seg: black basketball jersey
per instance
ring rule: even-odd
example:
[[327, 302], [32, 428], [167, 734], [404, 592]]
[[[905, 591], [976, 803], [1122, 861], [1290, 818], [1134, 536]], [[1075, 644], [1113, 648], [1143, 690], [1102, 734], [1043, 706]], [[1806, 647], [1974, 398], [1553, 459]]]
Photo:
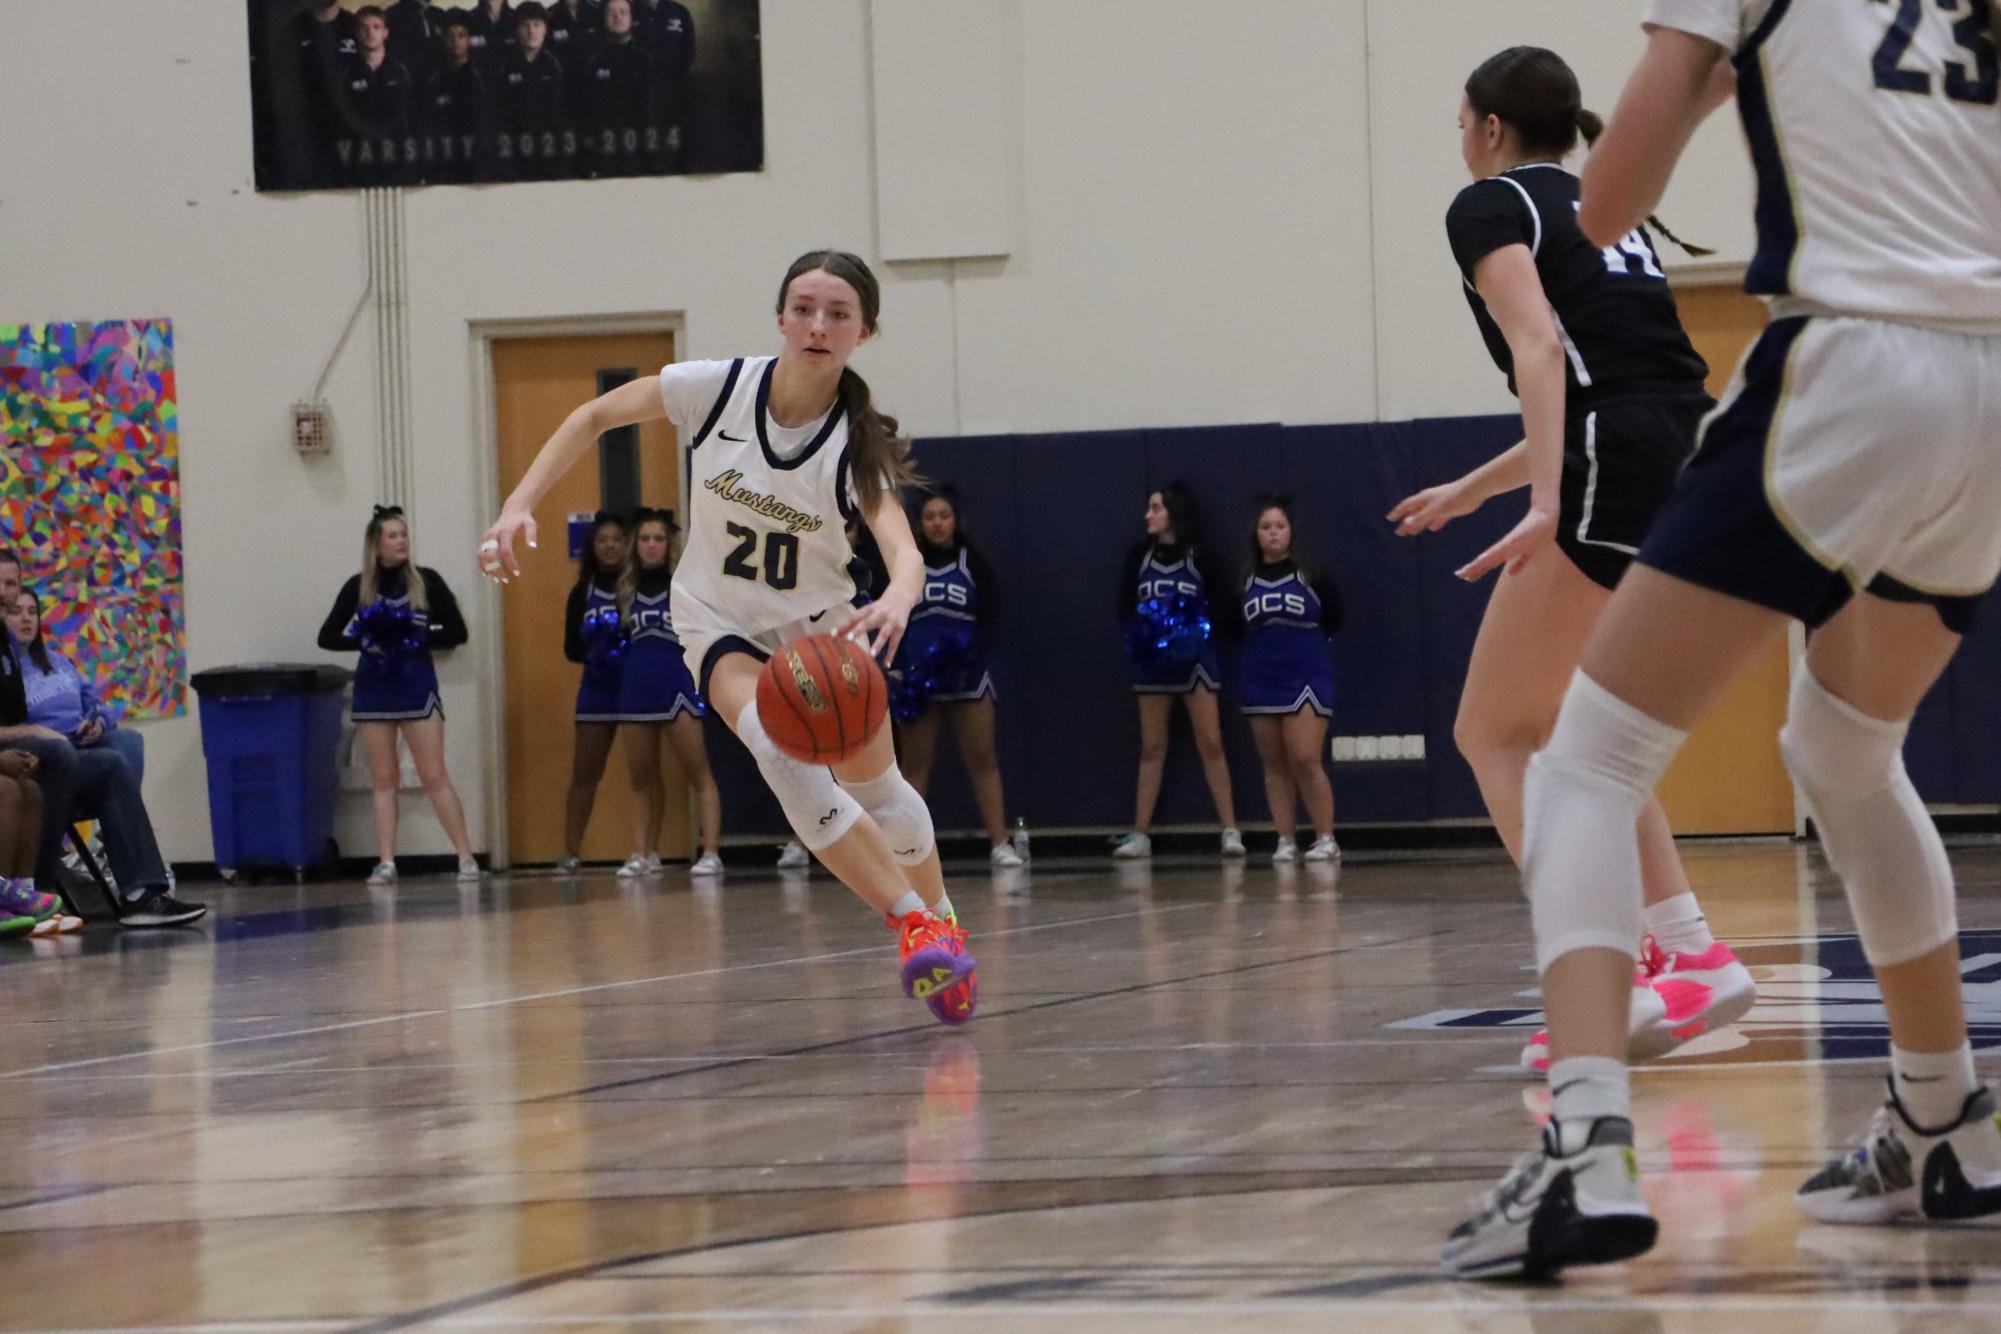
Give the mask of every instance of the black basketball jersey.
[[1494, 362], [1507, 375], [1510, 391], [1518, 393], [1511, 349], [1472, 283], [1478, 261], [1510, 244], [1530, 247], [1566, 356], [1570, 412], [1593, 401], [1639, 393], [1699, 393], [1709, 371], [1684, 332], [1652, 239], [1641, 227], [1610, 248], [1595, 247], [1577, 225], [1580, 179], [1557, 164], [1527, 164], [1465, 188], [1452, 203], [1447, 220], [1448, 237], [1463, 277], [1468, 301]]

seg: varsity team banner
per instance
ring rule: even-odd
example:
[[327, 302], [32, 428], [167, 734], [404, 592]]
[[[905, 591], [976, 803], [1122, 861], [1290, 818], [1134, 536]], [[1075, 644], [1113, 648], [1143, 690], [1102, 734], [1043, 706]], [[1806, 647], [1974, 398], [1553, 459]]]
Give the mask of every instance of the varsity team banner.
[[485, 0], [462, 7], [408, 0], [381, 5], [355, 0], [247, 0], [257, 189], [277, 191], [755, 171], [762, 168], [763, 142], [758, 0]]

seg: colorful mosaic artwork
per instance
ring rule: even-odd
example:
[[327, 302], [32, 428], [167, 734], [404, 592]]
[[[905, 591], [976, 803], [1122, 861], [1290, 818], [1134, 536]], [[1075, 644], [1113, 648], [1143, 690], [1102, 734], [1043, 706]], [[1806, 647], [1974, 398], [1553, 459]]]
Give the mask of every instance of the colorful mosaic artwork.
[[24, 581], [42, 601], [45, 637], [89, 674], [112, 711], [133, 719], [183, 714], [186, 679], [183, 575], [179, 507], [177, 407], [171, 321], [159, 320], [0, 326], [0, 541], [21, 556]]

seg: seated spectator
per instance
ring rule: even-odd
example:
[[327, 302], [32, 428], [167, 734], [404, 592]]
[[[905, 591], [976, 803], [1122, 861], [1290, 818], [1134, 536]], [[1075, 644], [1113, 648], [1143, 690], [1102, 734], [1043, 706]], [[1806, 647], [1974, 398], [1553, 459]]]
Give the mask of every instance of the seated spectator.
[[[101, 822], [110, 859], [121, 890], [117, 906], [122, 926], [151, 927], [185, 924], [205, 915], [206, 907], [175, 900], [140, 792], [124, 759], [106, 746], [76, 747], [64, 733], [29, 721], [21, 657], [10, 634], [0, 634], [0, 748], [24, 750], [34, 756], [43, 799], [36, 872], [42, 884], [59, 884], [57, 851], [72, 820], [94, 816]], [[0, 550], [0, 606], [13, 607], [21, 591], [21, 566], [14, 555]]]
[[28, 934], [39, 936], [81, 929], [83, 920], [64, 911], [57, 896], [37, 890], [35, 873], [42, 808], [41, 787], [31, 777], [37, 765], [33, 755], [20, 749], [0, 750], [0, 938]]
[[23, 589], [5, 616], [5, 624], [20, 657], [30, 723], [46, 727], [67, 737], [79, 749], [103, 745], [122, 757], [130, 770], [134, 786], [143, 790], [144, 744], [142, 733], [122, 727], [105, 711], [92, 686], [66, 656], [46, 644], [42, 631], [40, 601], [34, 591]]

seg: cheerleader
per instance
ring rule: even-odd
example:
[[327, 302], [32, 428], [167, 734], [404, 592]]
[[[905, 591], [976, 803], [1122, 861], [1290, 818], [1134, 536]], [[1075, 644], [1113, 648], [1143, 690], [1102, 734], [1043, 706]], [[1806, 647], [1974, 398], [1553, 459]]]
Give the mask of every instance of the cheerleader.
[[579, 559], [578, 577], [568, 597], [565, 618], [564, 652], [567, 659], [582, 666], [576, 699], [572, 773], [566, 801], [565, 851], [556, 868], [567, 875], [581, 869], [581, 847], [618, 727], [624, 642], [618, 592], [619, 579], [627, 561], [631, 539], [625, 519], [602, 510], [595, 517], [590, 536]]
[[617, 605], [625, 638], [625, 660], [620, 675], [617, 718], [628, 730], [626, 750], [637, 807], [638, 849], [617, 873], [628, 878], [660, 872], [661, 861], [656, 850], [662, 821], [664, 792], [660, 779], [660, 747], [665, 741], [698, 796], [701, 852], [689, 870], [693, 876], [719, 875], [723, 868], [719, 853], [720, 802], [707, 759], [701, 722], [707, 711], [687, 666], [670, 607], [675, 540], [680, 530], [670, 510], [642, 510], [637, 518], [631, 550], [617, 585]]
[[892, 686], [892, 708], [899, 713], [902, 763], [908, 779], [921, 795], [927, 792], [941, 716], [949, 718], [988, 836], [992, 866], [1018, 868], [1023, 860], [1006, 840], [1002, 781], [996, 756], [994, 685], [987, 665], [988, 637], [997, 609], [998, 589], [990, 566], [961, 525], [957, 495], [950, 487], [939, 487], [927, 495], [919, 514], [918, 537], [925, 568], [922, 599], [912, 613]]
[[1262, 497], [1250, 540], [1251, 563], [1242, 585], [1244, 640], [1240, 686], [1243, 712], [1248, 716], [1262, 762], [1267, 795], [1279, 839], [1271, 861], [1287, 865], [1299, 857], [1296, 841], [1296, 803], [1303, 802], [1317, 834], [1303, 860], [1326, 863], [1341, 856], [1333, 831], [1334, 809], [1332, 789], [1322, 762], [1334, 691], [1327, 638], [1340, 627], [1343, 612], [1338, 589], [1332, 577], [1302, 562], [1295, 553], [1291, 498]]
[[[875, 408], [869, 387], [848, 360], [877, 331], [881, 288], [864, 260], [847, 252], [818, 249], [795, 260], [779, 286], [774, 314], [783, 345], [778, 355], [674, 364], [611, 391], [572, 412], [539, 454], [480, 543], [481, 568], [497, 579], [517, 570], [516, 537], [535, 542], [534, 507], [605, 430], [665, 417], [686, 432], [692, 471], [689, 549], [673, 583], [673, 623], [697, 668], [700, 687], [748, 750], [800, 841], [896, 931], [901, 988], [948, 1024], [970, 1020], [977, 1003], [977, 972], [944, 885], [929, 809], [897, 769], [890, 730], [882, 728], [859, 751], [829, 766], [793, 761], [767, 735], [754, 698], [764, 663], [798, 637], [815, 632], [849, 636], [892, 658], [922, 592], [923, 564], [897, 493], [914, 475], [895, 421]], [[877, 600], [858, 608], [844, 520], [858, 518], [880, 544], [890, 576]]]
[[444, 718], [432, 653], [466, 644], [469, 635], [453, 594], [436, 570], [412, 566], [410, 532], [401, 508], [377, 506], [366, 528], [361, 570], [344, 584], [317, 638], [321, 650], [361, 652], [354, 681], [351, 717], [368, 753], [379, 861], [368, 876], [369, 885], [386, 886], [396, 883], [395, 847], [398, 822], [399, 734], [411, 753], [421, 781], [458, 859], [458, 880], [477, 881], [483, 874], [469, 842], [462, 803], [448, 774], [444, 757]]
[[[1188, 713], [1207, 782], [1221, 822], [1221, 854], [1241, 858], [1247, 852], [1236, 823], [1227, 763], [1222, 743], [1217, 699], [1221, 675], [1213, 636], [1187, 650], [1155, 656], [1145, 649], [1135, 660], [1132, 687], [1137, 699], [1141, 736], [1134, 826], [1114, 845], [1113, 856], [1124, 859], [1151, 857], [1150, 828], [1162, 781], [1173, 700], [1179, 695]], [[1224, 589], [1201, 547], [1199, 507], [1190, 489], [1178, 480], [1150, 493], [1145, 513], [1146, 536], [1127, 556], [1118, 592], [1119, 616], [1131, 634], [1141, 628], [1135, 620], [1150, 606], [1174, 605], [1183, 624], [1204, 617], [1213, 621], [1230, 608], [1212, 602], [1209, 589]]]

